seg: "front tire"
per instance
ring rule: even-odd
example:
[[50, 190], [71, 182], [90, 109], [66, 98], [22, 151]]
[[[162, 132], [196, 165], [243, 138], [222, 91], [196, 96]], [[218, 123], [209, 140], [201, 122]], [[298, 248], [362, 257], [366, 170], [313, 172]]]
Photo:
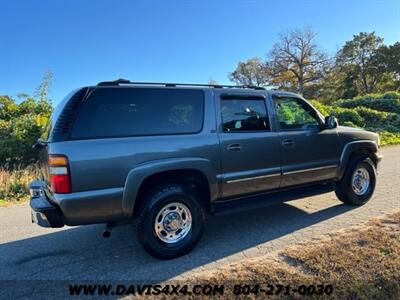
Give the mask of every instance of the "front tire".
[[355, 157], [350, 160], [347, 168], [343, 177], [339, 182], [336, 188], [335, 192], [338, 198], [344, 203], [352, 205], [357, 205], [359, 206], [367, 203], [372, 196], [374, 192], [376, 184], [376, 170], [375, 166], [373, 162], [370, 158], [360, 157]]
[[155, 190], [149, 193], [145, 200], [144, 205], [138, 218], [138, 234], [140, 243], [149, 254], [155, 257], [163, 259], [169, 259], [181, 256], [192, 250], [202, 235], [204, 224], [204, 210], [202, 206], [198, 195], [195, 190], [187, 188], [181, 185], [174, 184], [156, 188]]

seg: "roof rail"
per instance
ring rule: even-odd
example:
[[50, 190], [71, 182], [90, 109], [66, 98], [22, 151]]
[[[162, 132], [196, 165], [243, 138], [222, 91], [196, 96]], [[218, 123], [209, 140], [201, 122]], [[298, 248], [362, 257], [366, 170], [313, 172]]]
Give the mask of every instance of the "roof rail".
[[99, 86], [108, 86], [131, 85], [159, 85], [167, 87], [188, 86], [206, 87], [217, 88], [238, 88], [249, 89], [264, 90], [265, 88], [257, 86], [247, 85], [226, 85], [212, 84], [180, 83], [174, 83], [152, 82], [136, 82], [121, 78], [113, 81], [106, 81], [100, 82], [96, 85]]

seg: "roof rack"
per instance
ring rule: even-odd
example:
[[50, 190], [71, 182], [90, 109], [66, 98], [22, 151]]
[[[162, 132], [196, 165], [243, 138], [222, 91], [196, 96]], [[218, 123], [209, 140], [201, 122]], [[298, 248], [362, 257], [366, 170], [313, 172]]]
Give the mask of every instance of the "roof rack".
[[131, 85], [159, 85], [167, 87], [188, 86], [206, 87], [217, 88], [238, 88], [249, 89], [264, 90], [265, 88], [257, 86], [247, 85], [226, 85], [212, 84], [180, 83], [173, 83], [151, 82], [136, 82], [125, 79], [116, 79], [118, 80], [110, 81], [106, 81], [100, 82], [96, 85], [99, 86], [108, 86]]

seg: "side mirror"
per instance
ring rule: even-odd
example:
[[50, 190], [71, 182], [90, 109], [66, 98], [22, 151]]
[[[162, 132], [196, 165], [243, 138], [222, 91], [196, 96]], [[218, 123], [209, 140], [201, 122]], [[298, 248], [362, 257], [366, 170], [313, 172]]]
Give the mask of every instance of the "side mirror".
[[32, 147], [33, 149], [38, 150], [47, 146], [48, 142], [44, 140], [41, 138], [40, 137], [34, 145], [32, 145]]
[[336, 117], [331, 115], [326, 117], [325, 118], [325, 124], [324, 129], [332, 129], [337, 127], [338, 125], [338, 121]]

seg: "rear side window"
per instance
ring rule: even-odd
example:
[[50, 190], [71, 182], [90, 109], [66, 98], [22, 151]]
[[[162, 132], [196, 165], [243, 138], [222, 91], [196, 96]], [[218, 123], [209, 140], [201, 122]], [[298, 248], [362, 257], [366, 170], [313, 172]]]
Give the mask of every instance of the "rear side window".
[[93, 93], [83, 102], [70, 134], [70, 139], [101, 138], [131, 136], [154, 135], [196, 133], [202, 130], [204, 105], [204, 98], [202, 90], [176, 89], [159, 89], [155, 88], [151, 89], [139, 88], [101, 88], [93, 91]]
[[225, 99], [221, 99], [221, 106], [223, 126], [223, 132], [235, 132], [258, 131], [263, 131], [270, 130], [269, 120], [264, 100], [247, 100]]

